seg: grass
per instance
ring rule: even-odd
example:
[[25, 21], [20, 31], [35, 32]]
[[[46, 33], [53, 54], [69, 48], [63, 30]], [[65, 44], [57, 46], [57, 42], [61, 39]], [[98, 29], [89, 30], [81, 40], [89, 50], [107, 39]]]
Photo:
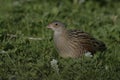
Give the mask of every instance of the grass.
[[[0, 0], [0, 80], [119, 80], [120, 78], [119, 73], [120, 75], [120, 2], [116, 0], [115, 1], [109, 0], [111, 1], [105, 0], [98, 1], [96, 0], [86, 1], [82, 3], [79, 2], [79, 0], [69, 0], [71, 1], [66, 0], [56, 1], [58, 0], [53, 0], [49, 1], [45, 0]], [[73, 59], [69, 58], [65, 59], [60, 57], [56, 51], [53, 44], [52, 35], [53, 31], [46, 29], [46, 25], [50, 22], [54, 20], [59, 20], [67, 24], [68, 29], [81, 29], [89, 33], [95, 37], [96, 38], [101, 40], [106, 43], [107, 49], [104, 53], [102, 53], [98, 52], [93, 58], [82, 57], [77, 59]], [[58, 65], [59, 70], [58, 74], [51, 66], [50, 62], [54, 59], [58, 61], [57, 65]], [[30, 37], [43, 39], [41, 40], [33, 40], [29, 39]]]

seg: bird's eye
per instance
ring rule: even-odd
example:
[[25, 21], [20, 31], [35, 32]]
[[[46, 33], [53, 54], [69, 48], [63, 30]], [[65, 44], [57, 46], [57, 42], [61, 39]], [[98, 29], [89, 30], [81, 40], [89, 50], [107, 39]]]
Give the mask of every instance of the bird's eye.
[[55, 25], [57, 26], [59, 24], [56, 23]]

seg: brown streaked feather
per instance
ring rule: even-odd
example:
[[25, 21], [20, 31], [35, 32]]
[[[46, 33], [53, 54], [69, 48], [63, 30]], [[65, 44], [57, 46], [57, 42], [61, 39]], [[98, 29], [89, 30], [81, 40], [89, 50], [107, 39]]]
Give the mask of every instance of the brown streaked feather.
[[87, 51], [94, 53], [97, 51], [104, 51], [106, 48], [105, 44], [102, 42], [94, 38], [90, 35], [89, 34], [79, 30], [69, 30], [68, 33], [68, 37], [69, 35], [70, 39], [77, 43], [79, 43], [79, 46], [81, 46]]

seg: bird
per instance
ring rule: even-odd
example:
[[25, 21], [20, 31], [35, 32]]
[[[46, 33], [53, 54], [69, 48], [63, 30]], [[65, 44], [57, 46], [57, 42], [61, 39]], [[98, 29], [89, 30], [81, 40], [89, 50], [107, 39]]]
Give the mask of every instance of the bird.
[[89, 52], [93, 55], [98, 51], [102, 52], [106, 50], [106, 46], [105, 43], [95, 38], [88, 33], [81, 30], [74, 29], [72, 30], [67, 29], [64, 23], [60, 21], [54, 21], [50, 22], [47, 26], [47, 28], [52, 29], [53, 33], [53, 38], [54, 44], [56, 48], [57, 51], [61, 57], [66, 58], [70, 57], [71, 58], [78, 58], [82, 56], [84, 54], [88, 52]]

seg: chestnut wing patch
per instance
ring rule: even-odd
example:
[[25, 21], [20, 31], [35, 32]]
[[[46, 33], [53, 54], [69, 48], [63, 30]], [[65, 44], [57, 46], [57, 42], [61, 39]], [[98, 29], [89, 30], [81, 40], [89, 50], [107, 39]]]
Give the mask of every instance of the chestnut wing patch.
[[71, 36], [72, 39], [77, 39], [74, 41], [79, 42], [77, 43], [81, 46], [87, 51], [94, 53], [97, 51], [104, 51], [106, 48], [105, 44], [102, 42], [92, 37], [92, 36], [85, 32], [78, 30], [70, 30], [69, 33], [70, 33], [69, 36]]

